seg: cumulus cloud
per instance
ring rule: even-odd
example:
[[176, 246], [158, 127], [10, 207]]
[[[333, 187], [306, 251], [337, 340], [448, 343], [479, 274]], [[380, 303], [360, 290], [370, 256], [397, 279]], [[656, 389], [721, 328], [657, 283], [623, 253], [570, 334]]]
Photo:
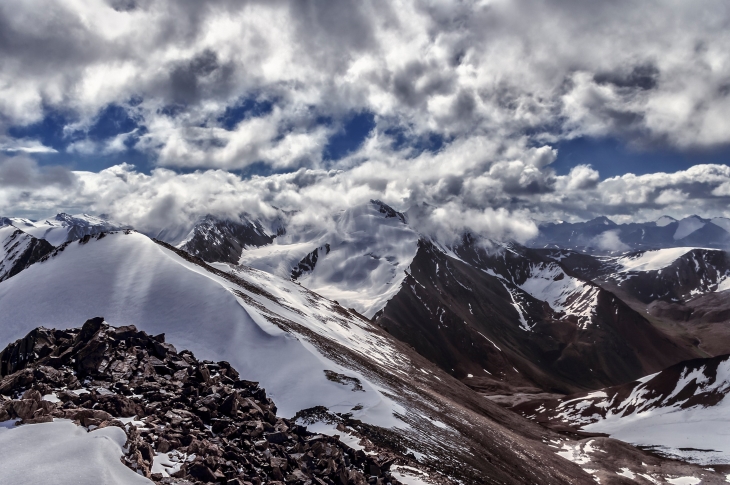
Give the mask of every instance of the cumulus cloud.
[[[146, 174], [124, 163], [98, 172], [54, 172], [28, 159], [0, 162], [8, 182], [0, 186], [0, 211], [7, 214], [77, 209], [108, 214], [148, 232], [162, 229], [176, 235], [203, 213], [234, 216], [243, 212], [274, 218], [277, 208], [291, 212], [301, 226], [327, 225], [326, 214], [376, 197], [401, 210], [429, 204], [423, 228], [445, 239], [466, 230], [497, 238], [528, 239], [534, 232], [533, 220], [586, 218], [608, 214], [616, 220], [650, 218], [667, 213], [680, 217], [696, 211], [705, 215], [728, 215], [730, 166], [704, 165], [677, 172], [603, 179], [591, 165], [578, 165], [562, 176], [552, 169], [558, 141], [584, 136], [614, 136], [632, 143], [704, 148], [730, 143], [730, 88], [728, 12], [722, 0], [587, 3], [579, 0], [515, 1], [451, 0], [347, 1], [121, 0], [70, 2], [30, 0], [0, 5], [0, 148], [29, 151], [52, 151], [31, 133], [13, 140], [10, 132], [42, 122], [53, 112], [66, 118], [57, 135], [68, 157], [115, 155], [119, 161], [130, 146], [149, 157], [153, 169]], [[374, 127], [342, 159], [329, 159], [328, 144], [357, 113], [371, 119]], [[123, 115], [104, 133], [97, 126], [111, 107]], [[233, 173], [254, 166], [274, 175], [243, 178]]]
[[[379, 127], [400, 126], [421, 134], [436, 133], [448, 139], [484, 134], [503, 137], [521, 136], [525, 132], [545, 141], [586, 135], [646, 137], [682, 146], [708, 146], [730, 142], [728, 77], [730, 73], [726, 9], [722, 0], [702, 0], [700, 4], [662, 1], [604, 3], [596, 7], [577, 0], [525, 1], [401, 1], [396, 4], [382, 0], [301, 2], [212, 0], [207, 2], [152, 1], [53, 2], [49, 0], [28, 0], [21, 3], [0, 5], [1, 32], [0, 107], [5, 125], [39, 122], [48, 108], [75, 113], [81, 127], [112, 102], [137, 113], [148, 130], [138, 143], [164, 166], [228, 168], [261, 162], [284, 166], [317, 166], [327, 133], [315, 122], [323, 116], [338, 120], [352, 112], [373, 112]], [[219, 117], [241, 98], [264, 96], [275, 103], [276, 111], [258, 122], [251, 121], [230, 133], [220, 128]], [[539, 167], [550, 162], [548, 157], [524, 162]]]

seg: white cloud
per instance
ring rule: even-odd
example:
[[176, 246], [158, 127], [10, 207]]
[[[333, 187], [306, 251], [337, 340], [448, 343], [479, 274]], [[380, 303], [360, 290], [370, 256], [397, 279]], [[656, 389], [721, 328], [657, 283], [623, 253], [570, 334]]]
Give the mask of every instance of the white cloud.
[[[125, 104], [134, 96], [144, 99], [138, 109], [150, 131], [146, 148], [167, 166], [241, 167], [259, 160], [283, 166], [318, 164], [323, 134], [310, 124], [320, 116], [338, 117], [354, 111], [369, 110], [379, 123], [398, 123], [420, 133], [436, 132], [449, 138], [481, 135], [514, 138], [529, 130], [537, 140], [585, 135], [646, 136], [685, 146], [730, 143], [726, 113], [730, 102], [726, 87], [730, 69], [730, 52], [722, 48], [730, 39], [726, 29], [727, 13], [722, 0], [702, 0], [700, 4], [654, 1], [586, 6], [580, 1], [515, 2], [445, 1], [436, 4], [405, 0], [394, 4], [380, 0], [341, 2], [238, 2], [215, 0], [209, 2], [139, 1], [132, 10], [116, 11], [107, 2], [57, 2], [30, 0], [17, 4], [0, 5], [4, 34], [15, 42], [2, 47], [4, 61], [0, 69], [0, 111], [9, 123], [20, 124], [41, 120], [44, 107], [71, 110], [90, 120], [109, 103]], [[216, 119], [238, 98], [264, 94], [275, 101], [281, 111], [248, 134], [244, 128], [230, 135], [220, 134]], [[281, 146], [271, 130], [286, 131], [294, 126], [297, 140]], [[172, 120], [160, 109], [168, 104], [183, 107], [184, 114]], [[552, 161], [547, 157], [524, 161], [541, 168]], [[286, 161], [276, 162], [281, 151]]]
[[[730, 166], [705, 165], [678, 172], [620, 176], [601, 181], [598, 171], [587, 165], [576, 166], [566, 175], [556, 175], [554, 141], [587, 135], [622, 137], [636, 143], [660, 141], [680, 147], [709, 147], [730, 142], [728, 118], [730, 63], [728, 16], [723, 0], [586, 3], [578, 0], [525, 1], [397, 0], [295, 2], [214, 0], [195, 2], [137, 0], [133, 9], [115, 10], [106, 2], [29, 1], [0, 4], [0, 28], [8, 42], [0, 45], [0, 130], [41, 120], [47, 108], [79, 116], [66, 131], [88, 130], [103, 108], [112, 103], [123, 106], [147, 128], [134, 133], [137, 149], [150, 155], [158, 167], [147, 176], [124, 164], [98, 173], [75, 173], [78, 183], [61, 191], [57, 184], [39, 185], [44, 176], [32, 175], [34, 191], [13, 186], [0, 187], [0, 211], [5, 214], [78, 209], [111, 215], [149, 232], [160, 225], [183, 227], [202, 214], [268, 213], [272, 206], [294, 210], [305, 224], [328, 224], [317, 211], [328, 212], [378, 198], [402, 210], [427, 201], [434, 208], [428, 226], [444, 237], [466, 230], [522, 239], [535, 230], [531, 219], [581, 219], [605, 213], [620, 218], [649, 218], [667, 211], [682, 217], [684, 211], [728, 216]], [[359, 150], [336, 162], [325, 160], [324, 147], [351, 114], [363, 112], [371, 113], [377, 126]], [[122, 154], [132, 135], [123, 134], [107, 140], [78, 140], [68, 148], [69, 155]], [[219, 119], [243, 98], [271, 102], [272, 110], [247, 116], [228, 131]], [[445, 141], [439, 152], [420, 151], [409, 145], [394, 150], [391, 129], [400, 129], [412, 142], [435, 134]], [[241, 170], [257, 163], [293, 173], [244, 180], [226, 170]], [[13, 141], [16, 150], [46, 150], [37, 140]], [[46, 170], [28, 162], [29, 172], [41, 175]], [[172, 169], [201, 170], [182, 174]]]

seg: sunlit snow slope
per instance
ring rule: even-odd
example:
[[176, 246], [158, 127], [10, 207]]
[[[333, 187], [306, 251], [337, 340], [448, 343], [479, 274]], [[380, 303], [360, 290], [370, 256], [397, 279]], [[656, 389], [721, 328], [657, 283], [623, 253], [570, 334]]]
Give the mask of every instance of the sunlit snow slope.
[[[250, 379], [259, 380], [276, 400], [282, 415], [291, 416], [298, 410], [316, 405], [323, 405], [344, 413], [359, 405], [364, 407], [355, 415], [376, 423], [393, 425], [392, 404], [361, 376], [336, 364], [296, 334], [296, 327], [344, 344], [355, 350], [378, 358], [382, 363], [397, 366], [399, 357], [388, 342], [369, 331], [367, 323], [294, 283], [251, 269], [242, 269], [237, 278], [213, 272], [184, 259], [171, 249], [164, 248], [143, 235], [130, 231], [110, 234], [86, 242], [72, 242], [54, 256], [25, 270], [0, 284], [0, 341], [4, 344], [21, 337], [35, 326], [71, 327], [92, 316], [102, 316], [116, 325], [132, 324], [152, 334], [163, 333], [180, 348], [190, 349], [201, 359], [227, 360]], [[366, 392], [354, 392], [347, 386], [327, 380], [324, 370], [331, 370], [360, 379]]]

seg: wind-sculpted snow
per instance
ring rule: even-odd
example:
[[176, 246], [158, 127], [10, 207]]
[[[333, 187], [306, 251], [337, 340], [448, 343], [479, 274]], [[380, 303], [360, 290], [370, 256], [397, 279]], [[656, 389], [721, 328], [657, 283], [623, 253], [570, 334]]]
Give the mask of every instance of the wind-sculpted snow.
[[13, 427], [6, 427], [0, 422], [0, 448], [2, 452], [2, 466], [0, 466], [0, 483], [11, 484], [96, 485], [152, 485], [153, 482], [129, 469], [120, 460], [123, 454], [122, 449], [127, 439], [125, 432], [116, 426], [111, 426], [88, 433], [85, 428], [75, 425], [71, 420], [58, 420], [51, 422]]
[[298, 276], [297, 281], [307, 288], [338, 302], [345, 307], [354, 309], [369, 318], [385, 306], [386, 302], [398, 292], [405, 277], [405, 272], [417, 252], [418, 233], [405, 224], [405, 217], [377, 200], [368, 204], [348, 209], [337, 217], [334, 227], [324, 233], [309, 234], [289, 232], [285, 235], [277, 237], [273, 244], [243, 252], [240, 264], [267, 271], [284, 278], [290, 278], [294, 269], [316, 249], [329, 245], [330, 251], [321, 251], [315, 265], [307, 264], [309, 270]]
[[227, 268], [223, 265], [217, 265], [252, 285], [246, 285], [241, 289], [232, 284], [231, 288], [239, 297], [251, 315], [263, 325], [268, 319], [296, 331], [296, 327], [280, 320], [284, 318], [318, 335], [341, 344], [350, 349], [393, 369], [402, 368], [406, 362], [389, 341], [373, 331], [370, 322], [359, 316], [297, 284], [255, 269], [245, 267]]
[[650, 375], [631, 383], [585, 394], [570, 396], [562, 400], [526, 403], [516, 407], [519, 412], [540, 422], [568, 425], [589, 432], [607, 433], [616, 438], [632, 443], [654, 448], [658, 451], [703, 464], [726, 463], [730, 456], [730, 399], [726, 398], [730, 390], [730, 356], [725, 355], [709, 359], [698, 359], [678, 364], [658, 373]]
[[[387, 426], [394, 424], [392, 403], [360, 375], [333, 362], [291, 331], [285, 331], [271, 320], [294, 321], [301, 328], [343, 339], [347, 324], [354, 333], [351, 339], [365, 351], [378, 353], [386, 362], [395, 362], [387, 345], [370, 335], [357, 323], [359, 319], [343, 310], [339, 314], [331, 310], [331, 304], [290, 282], [289, 287], [279, 288], [271, 282], [276, 278], [261, 272], [249, 273], [239, 281], [232, 281], [184, 259], [171, 249], [166, 249], [141, 234], [130, 232], [110, 234], [61, 246], [56, 254], [0, 284], [0, 342], [8, 342], [17, 339], [42, 322], [70, 327], [92, 315], [101, 315], [120, 324], [134, 324], [150, 333], [165, 333], [182, 347], [189, 348], [202, 358], [225, 359], [265, 386], [280, 404], [282, 415], [292, 415], [301, 409], [321, 404], [343, 412], [362, 405], [356, 415]], [[354, 392], [348, 387], [328, 379], [324, 370], [330, 370], [362, 381], [364, 392]], [[296, 308], [267, 295], [287, 293], [302, 304]], [[304, 310], [305, 303], [317, 309]]]

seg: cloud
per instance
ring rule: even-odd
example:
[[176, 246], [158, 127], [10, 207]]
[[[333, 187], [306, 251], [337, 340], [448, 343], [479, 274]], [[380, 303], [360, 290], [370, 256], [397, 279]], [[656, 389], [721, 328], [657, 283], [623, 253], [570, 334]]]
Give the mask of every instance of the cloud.
[[58, 166], [51, 166], [39, 167], [36, 161], [26, 156], [4, 157], [0, 156], [0, 185], [3, 191], [11, 191], [19, 189], [26, 189], [41, 188], [49, 186], [54, 186], [67, 188], [73, 186], [76, 181], [76, 176], [66, 168]]
[[[611, 136], [633, 143], [703, 148], [730, 143], [730, 88], [730, 52], [726, 49], [728, 13], [723, 0], [702, 0], [698, 3], [654, 1], [589, 4], [576, 0], [516, 1], [447, 0], [426, 3], [418, 0], [312, 1], [257, 0], [60, 2], [31, 0], [0, 5], [0, 138], [4, 147], [44, 150], [37, 131], [19, 129], [58, 119], [53, 146], [69, 158], [113, 156], [120, 161], [131, 147], [151, 160], [149, 174], [123, 163], [99, 172], [59, 172], [58, 177], [30, 160], [2, 162], [12, 182], [0, 188], [0, 209], [4, 214], [75, 209], [107, 214], [151, 232], [163, 225], [173, 233], [207, 212], [234, 216], [243, 211], [274, 217], [273, 207], [295, 212], [302, 225], [330, 224], [322, 215], [376, 198], [403, 210], [427, 203], [432, 208], [423, 227], [445, 239], [465, 230], [522, 240], [534, 231], [533, 219], [583, 219], [606, 214], [620, 220], [651, 218], [666, 211], [678, 217], [693, 211], [728, 216], [729, 166], [704, 165], [671, 174], [625, 175], [604, 180], [591, 165], [580, 165], [561, 175], [553, 167], [556, 141], [585, 136]], [[336, 158], [326, 151], [357, 115], [367, 118], [367, 129]], [[260, 173], [274, 175], [243, 178], [230, 172]]]
[[15, 139], [17, 140], [10, 139], [3, 143], [0, 140], [0, 152], [15, 153], [41, 154], [50, 153], [57, 153], [57, 150], [46, 146], [36, 140]]
[[618, 234], [619, 230], [610, 230], [602, 233], [592, 239], [591, 242], [597, 249], [605, 251], [625, 251], [629, 249], [629, 246], [622, 242]]
[[[723, 48], [728, 17], [723, 0], [702, 0], [701, 5], [653, 0], [645, 2], [616, 2], [589, 9], [579, 0], [493, 2], [447, 0], [436, 3], [405, 0], [396, 6], [382, 0], [321, 2], [247, 1], [213, 0], [204, 3], [173, 0], [57, 3], [46, 0], [28, 0], [18, 5], [0, 5], [0, 52], [4, 60], [0, 69], [0, 129], [40, 121], [48, 108], [76, 114], [83, 126], [112, 104], [133, 111], [149, 130], [138, 145], [166, 167], [237, 168], [260, 162], [281, 166], [318, 166], [329, 131], [317, 125], [322, 118], [340, 120], [359, 112], [372, 112], [380, 128], [398, 125], [422, 136], [433, 132], [447, 139], [486, 135], [510, 139], [529, 133], [531, 138], [545, 142], [585, 135], [626, 137], [631, 140], [658, 140], [681, 147], [718, 145], [730, 142], [730, 123], [725, 115], [729, 107], [730, 52]], [[277, 102], [278, 115], [266, 117], [267, 126], [246, 151], [250, 135], [220, 133], [218, 119], [242, 97], [262, 95]], [[281, 145], [280, 138], [293, 131], [295, 140]]]

